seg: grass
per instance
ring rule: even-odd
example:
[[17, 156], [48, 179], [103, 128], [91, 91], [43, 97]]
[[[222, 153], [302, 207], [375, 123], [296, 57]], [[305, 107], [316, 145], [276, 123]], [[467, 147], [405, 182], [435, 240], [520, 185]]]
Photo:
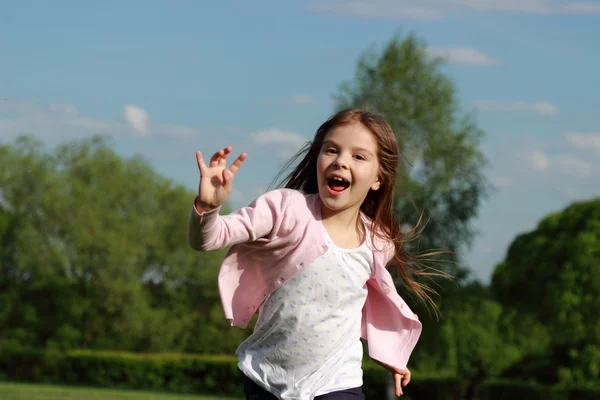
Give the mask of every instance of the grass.
[[5, 400], [86, 400], [90, 399], [101, 400], [207, 400], [238, 400], [240, 399], [212, 396], [188, 395], [182, 395], [152, 392], [106, 389], [73, 387], [37, 384], [0, 382], [0, 399]]

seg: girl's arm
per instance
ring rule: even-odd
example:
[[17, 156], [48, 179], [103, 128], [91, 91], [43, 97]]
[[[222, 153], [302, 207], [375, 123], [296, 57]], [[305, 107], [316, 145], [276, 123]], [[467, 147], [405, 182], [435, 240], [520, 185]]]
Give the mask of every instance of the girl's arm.
[[214, 209], [206, 210], [199, 206], [196, 197], [188, 224], [188, 238], [190, 246], [195, 250], [204, 251], [218, 250], [236, 244], [250, 242], [277, 233], [281, 224], [282, 218], [291, 199], [291, 192], [287, 190], [274, 190], [261, 196], [248, 206], [237, 210], [227, 215], [219, 215], [220, 206]]

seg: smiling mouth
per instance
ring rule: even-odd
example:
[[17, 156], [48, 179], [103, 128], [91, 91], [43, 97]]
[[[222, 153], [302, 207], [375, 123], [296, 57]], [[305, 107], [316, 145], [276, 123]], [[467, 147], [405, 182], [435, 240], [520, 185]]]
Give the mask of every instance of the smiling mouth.
[[327, 179], [328, 185], [328, 186], [332, 191], [340, 193], [347, 189], [350, 185], [350, 183], [346, 180], [342, 178], [336, 177], [331, 177]]

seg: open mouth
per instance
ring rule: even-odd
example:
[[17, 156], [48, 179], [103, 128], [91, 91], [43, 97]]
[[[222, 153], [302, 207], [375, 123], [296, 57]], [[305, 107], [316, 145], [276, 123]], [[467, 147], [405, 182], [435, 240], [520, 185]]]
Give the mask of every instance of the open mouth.
[[342, 178], [338, 177], [331, 177], [329, 178], [328, 179], [328, 187], [333, 191], [339, 193], [343, 192], [345, 190], [350, 186], [350, 182]]

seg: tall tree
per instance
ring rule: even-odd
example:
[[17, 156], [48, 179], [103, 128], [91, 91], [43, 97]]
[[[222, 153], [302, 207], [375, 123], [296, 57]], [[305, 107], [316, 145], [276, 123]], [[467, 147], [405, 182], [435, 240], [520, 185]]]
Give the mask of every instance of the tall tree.
[[[442, 295], [436, 299], [442, 313], [442, 323], [420, 302], [415, 301], [408, 296], [407, 300], [420, 317], [424, 327], [420, 342], [412, 358], [412, 366], [418, 368], [447, 368], [457, 371], [448, 358], [449, 352], [459, 352], [454, 341], [448, 344], [443, 332], [452, 330], [452, 326], [445, 326], [444, 308], [458, 302], [451, 298], [459, 296], [459, 285], [468, 275], [468, 270], [460, 265], [460, 252], [469, 246], [475, 234], [471, 221], [477, 214], [483, 198], [488, 194], [489, 188], [483, 172], [487, 162], [479, 146], [483, 133], [469, 115], [461, 115], [460, 104], [455, 85], [442, 70], [443, 62], [428, 55], [425, 43], [412, 34], [404, 37], [398, 33], [380, 50], [368, 49], [359, 57], [354, 78], [341, 84], [335, 97], [337, 110], [352, 107], [366, 108], [384, 115], [394, 130], [404, 161], [398, 171], [395, 206], [400, 223], [409, 229], [415, 226], [423, 214], [425, 223], [417, 240], [406, 244], [418, 253], [434, 249], [448, 251], [441, 257], [430, 257], [426, 264], [445, 271], [457, 279], [453, 282], [444, 279], [425, 282]], [[401, 294], [408, 294], [402, 287], [402, 282], [397, 280]]]
[[336, 96], [337, 108], [362, 107], [381, 113], [387, 118], [396, 134], [405, 162], [399, 173], [396, 206], [400, 222], [415, 225], [422, 209], [426, 214], [427, 224], [420, 238], [421, 245], [425, 248], [438, 248], [457, 252], [464, 246], [470, 244], [474, 234], [471, 221], [477, 213], [488, 188], [483, 172], [487, 162], [478, 146], [483, 133], [469, 117], [460, 115], [459, 104], [456, 88], [448, 76], [441, 71], [441, 61], [428, 56], [425, 44], [412, 35], [403, 38], [397, 34], [380, 52], [370, 49], [364, 52], [359, 59], [354, 79], [342, 83]]

